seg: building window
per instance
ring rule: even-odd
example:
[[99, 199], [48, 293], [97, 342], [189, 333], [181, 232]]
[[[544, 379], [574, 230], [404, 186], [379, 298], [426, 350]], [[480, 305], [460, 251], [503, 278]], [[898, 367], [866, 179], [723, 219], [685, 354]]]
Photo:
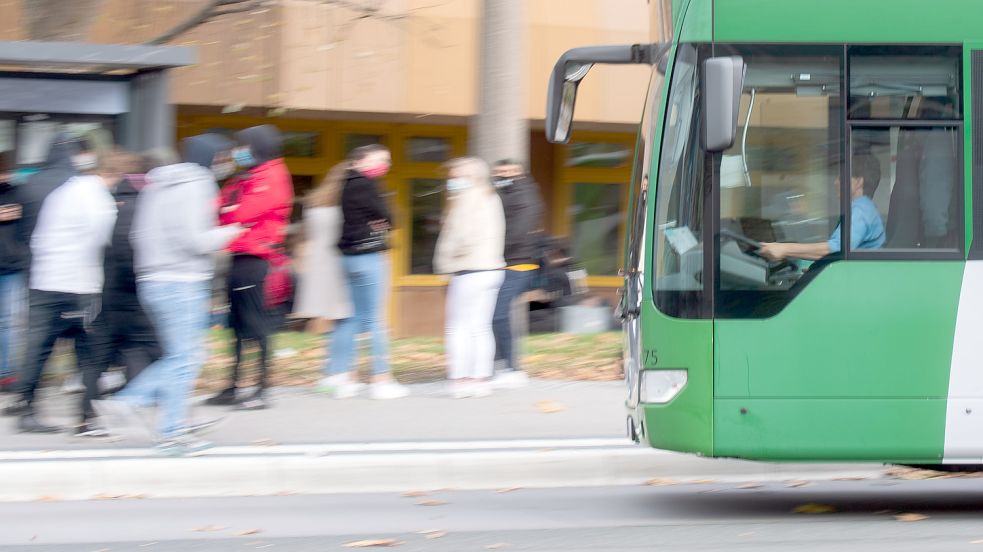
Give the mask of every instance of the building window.
[[590, 275], [616, 275], [620, 264], [620, 230], [624, 220], [622, 209], [622, 199], [624, 195], [624, 184], [574, 183], [572, 187], [572, 201], [569, 212], [571, 223], [571, 239], [576, 260], [582, 264]]
[[632, 158], [632, 151], [627, 144], [595, 142], [572, 143], [568, 149], [568, 157], [566, 163], [568, 167], [601, 168], [618, 168], [626, 166]]
[[284, 157], [295, 157], [306, 158], [317, 157], [319, 154], [319, 144], [320, 134], [316, 132], [291, 132], [283, 132], [283, 153]]
[[346, 134], [344, 140], [344, 146], [343, 157], [347, 157], [350, 152], [357, 148], [369, 145], [382, 144], [383, 142], [383, 136], [375, 134]]
[[448, 138], [442, 137], [411, 137], [406, 140], [406, 157], [409, 161], [416, 162], [429, 162], [440, 163], [449, 160], [451, 156], [452, 147], [451, 142]]
[[437, 239], [440, 230], [443, 205], [443, 192], [446, 181], [438, 179], [424, 179], [419, 178], [410, 180], [411, 209], [410, 274], [433, 274], [433, 266], [432, 262]]

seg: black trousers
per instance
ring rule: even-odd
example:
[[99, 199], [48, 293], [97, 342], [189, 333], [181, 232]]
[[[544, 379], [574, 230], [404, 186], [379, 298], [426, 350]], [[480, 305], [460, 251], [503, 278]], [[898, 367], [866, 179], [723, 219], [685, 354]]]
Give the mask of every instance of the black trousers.
[[101, 391], [99, 384], [100, 377], [106, 369], [112, 366], [124, 366], [126, 382], [130, 382], [144, 369], [161, 357], [163, 353], [152, 324], [146, 314], [137, 304], [136, 308], [117, 310], [114, 305], [108, 310], [103, 310], [95, 320], [89, 332], [93, 357], [92, 362], [79, 366], [82, 374], [82, 381], [85, 388], [82, 395], [80, 409], [82, 422], [95, 416], [90, 402], [99, 398]]
[[99, 309], [99, 296], [35, 290], [29, 291], [29, 322], [28, 345], [22, 372], [23, 380], [21, 391], [22, 399], [32, 404], [41, 381], [45, 365], [49, 359], [56, 340], [61, 337], [73, 339], [78, 365], [83, 374], [94, 363], [98, 361], [90, 331]]
[[268, 262], [256, 256], [246, 255], [238, 255], [233, 257], [228, 280], [228, 288], [230, 307], [229, 323], [235, 334], [235, 363], [232, 367], [230, 381], [231, 387], [237, 387], [240, 376], [244, 340], [251, 339], [258, 341], [260, 349], [260, 387], [264, 389], [268, 385], [269, 345], [269, 336], [276, 328], [276, 319], [265, 305], [264, 283], [269, 267]]

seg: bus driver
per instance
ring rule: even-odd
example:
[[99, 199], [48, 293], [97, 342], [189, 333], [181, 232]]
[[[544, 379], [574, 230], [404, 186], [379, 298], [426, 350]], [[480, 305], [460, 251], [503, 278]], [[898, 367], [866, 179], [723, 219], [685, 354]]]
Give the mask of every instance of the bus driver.
[[[851, 250], [882, 248], [886, 241], [884, 226], [878, 209], [871, 199], [880, 181], [880, 164], [871, 154], [857, 155], [853, 160], [851, 184], [852, 203], [851, 212]], [[756, 253], [769, 260], [780, 261], [789, 258], [808, 260], [817, 260], [841, 250], [841, 228], [838, 224], [829, 241], [817, 243], [763, 243]], [[836, 191], [840, 189], [838, 177], [835, 182]]]

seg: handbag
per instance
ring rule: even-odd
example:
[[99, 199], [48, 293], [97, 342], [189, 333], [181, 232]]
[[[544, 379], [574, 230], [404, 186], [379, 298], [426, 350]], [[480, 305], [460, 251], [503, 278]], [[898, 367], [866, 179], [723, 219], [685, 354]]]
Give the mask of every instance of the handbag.
[[267, 309], [274, 309], [288, 302], [292, 295], [294, 287], [293, 277], [290, 259], [286, 254], [278, 251], [268, 259], [269, 267], [264, 283], [264, 299]]

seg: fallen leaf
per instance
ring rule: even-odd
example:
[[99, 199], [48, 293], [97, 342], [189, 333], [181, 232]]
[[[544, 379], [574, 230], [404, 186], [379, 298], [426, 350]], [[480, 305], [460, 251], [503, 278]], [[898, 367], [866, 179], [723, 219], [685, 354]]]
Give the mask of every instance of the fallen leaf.
[[244, 536], [255, 535], [261, 533], [261, 529], [247, 529], [249, 530], [245, 530], [238, 533], [239, 536]]
[[811, 486], [813, 484], [808, 481], [789, 481], [784, 485], [788, 488], [795, 488]]
[[426, 539], [436, 539], [441, 538], [447, 535], [447, 531], [438, 531], [436, 532], [428, 533], [424, 535]]
[[836, 511], [834, 507], [830, 505], [813, 503], [807, 503], [794, 508], [794, 513], [813, 514], [819, 514], [832, 513]]
[[645, 485], [652, 486], [668, 486], [675, 485], [679, 484], [679, 481], [670, 479], [652, 479], [645, 482]]
[[268, 447], [277, 445], [276, 441], [271, 439], [267, 438], [263, 439], [254, 440], [253, 443], [254, 446], [264, 446]]
[[99, 493], [92, 498], [95, 500], [116, 500], [120, 499], [125, 498], [125, 495], [114, 495], [103, 493]]
[[447, 504], [447, 501], [437, 500], [426, 500], [422, 501], [418, 501], [415, 505], [424, 506], [439, 506]]
[[983, 544], [983, 539], [979, 539], [979, 540], [970, 541], [970, 544]]
[[904, 522], [913, 522], [925, 520], [929, 517], [921, 514], [913, 513], [906, 513], [904, 514], [900, 514], [893, 516], [896, 520]]
[[555, 401], [549, 400], [544, 400], [537, 403], [537, 407], [540, 412], [547, 414], [560, 412], [565, 409], [563, 405]]
[[837, 481], [862, 481], [867, 479], [866, 477], [858, 476], [852, 476], [850, 477], [845, 477], [835, 478], [832, 480]]
[[712, 484], [717, 483], [717, 481], [712, 479], [699, 479], [695, 480], [690, 480], [685, 483], [692, 484]]
[[355, 541], [344, 544], [343, 546], [347, 548], [356, 548], [379, 547], [393, 547], [402, 545], [404, 543], [399, 542], [394, 539], [371, 539], [367, 540]]
[[414, 498], [426, 496], [429, 496], [430, 493], [426, 491], [407, 491], [402, 493], [402, 497]]
[[521, 487], [508, 487], [506, 488], [502, 488], [495, 491], [495, 493], [499, 494], [510, 493], [521, 489]]
[[490, 550], [494, 550], [506, 548], [509, 545], [505, 543], [498, 543], [494, 544], [488, 545], [485, 548]]
[[193, 529], [193, 532], [211, 532], [222, 531], [228, 528], [227, 527], [212, 525], [204, 526]]
[[755, 489], [760, 488], [764, 485], [757, 483], [747, 483], [736, 486], [739, 489]]

